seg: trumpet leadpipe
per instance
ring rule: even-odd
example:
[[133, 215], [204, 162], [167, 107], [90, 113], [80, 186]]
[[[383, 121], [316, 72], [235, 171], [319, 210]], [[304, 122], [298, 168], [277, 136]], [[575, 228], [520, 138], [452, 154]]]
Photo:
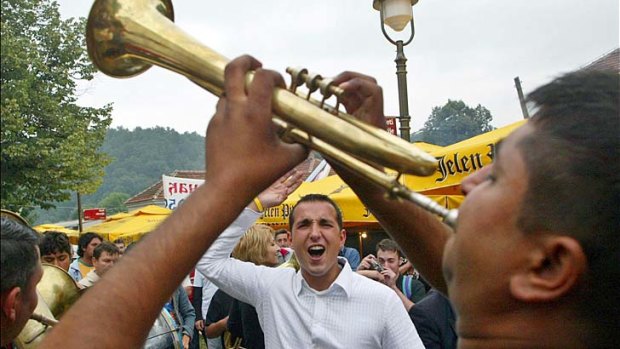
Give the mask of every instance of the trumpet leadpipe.
[[59, 321], [55, 320], [56, 319], [49, 318], [43, 315], [35, 313], [33, 313], [30, 318], [31, 319], [40, 323], [44, 325], [52, 327], [58, 325]]

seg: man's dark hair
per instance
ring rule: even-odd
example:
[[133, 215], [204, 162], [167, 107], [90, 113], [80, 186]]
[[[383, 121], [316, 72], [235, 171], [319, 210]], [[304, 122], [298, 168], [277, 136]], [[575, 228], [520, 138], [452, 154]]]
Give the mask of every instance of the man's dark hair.
[[285, 229], [279, 229], [274, 232], [274, 237], [277, 238], [277, 236], [283, 234], [287, 234], [288, 236], [288, 231]]
[[72, 255], [72, 251], [70, 243], [67, 235], [61, 232], [53, 231], [46, 231], [42, 236], [39, 241], [39, 247], [41, 256], [49, 255], [58, 253], [65, 252], [71, 257]]
[[2, 216], [1, 221], [0, 259], [1, 293], [7, 291], [15, 287], [19, 287], [23, 290], [27, 290], [28, 282], [33, 275], [39, 261], [39, 257], [36, 249], [39, 239], [39, 235], [29, 227], [18, 223]]
[[535, 130], [522, 140], [519, 145], [528, 174], [528, 188], [525, 195], [518, 222], [520, 228], [527, 233], [540, 232], [556, 233], [572, 237], [579, 242], [587, 258], [587, 271], [573, 296], [577, 310], [598, 331], [593, 331], [593, 340], [601, 338], [612, 338], [616, 345], [619, 340], [620, 317], [616, 314], [620, 308], [620, 298], [616, 295], [620, 287], [620, 113], [620, 78], [618, 72], [575, 72], [563, 76], [532, 92], [527, 99], [535, 104], [538, 110], [530, 122]]
[[400, 247], [398, 245], [394, 240], [388, 239], [382, 239], [376, 246], [376, 252], [380, 251], [379, 250], [396, 252], [399, 258], [401, 257]]
[[301, 204], [305, 202], [324, 202], [328, 203], [335, 209], [336, 213], [336, 217], [339, 230], [343, 229], [343, 222], [342, 213], [340, 209], [336, 203], [332, 199], [325, 195], [321, 194], [309, 194], [302, 197], [295, 205], [291, 211], [289, 218], [289, 227], [292, 232], [294, 221], [294, 213], [297, 207]]
[[99, 259], [102, 253], [106, 252], [111, 255], [118, 254], [120, 254], [120, 251], [118, 247], [114, 244], [107, 241], [104, 241], [96, 247], [95, 248], [93, 254], [93, 258], [95, 259]]
[[102, 237], [101, 236], [97, 234], [92, 232], [88, 232], [80, 236], [78, 242], [78, 248], [77, 253], [79, 257], [83, 257], [84, 255], [84, 251], [88, 245], [93, 239], [97, 238], [101, 241], [104, 241]]

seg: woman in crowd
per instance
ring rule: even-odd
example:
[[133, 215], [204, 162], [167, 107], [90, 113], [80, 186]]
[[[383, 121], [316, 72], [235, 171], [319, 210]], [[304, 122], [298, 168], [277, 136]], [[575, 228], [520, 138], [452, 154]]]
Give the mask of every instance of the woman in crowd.
[[[277, 253], [278, 247], [275, 242], [273, 229], [268, 226], [259, 224], [256, 224], [249, 228], [236, 246], [232, 253], [233, 257], [239, 260], [269, 267], [273, 267], [278, 264]], [[233, 338], [243, 338], [242, 346], [249, 349], [265, 348], [263, 332], [260, 326], [255, 308], [249, 304], [241, 302], [237, 300], [233, 300], [228, 323], [228, 328], [231, 333]]]

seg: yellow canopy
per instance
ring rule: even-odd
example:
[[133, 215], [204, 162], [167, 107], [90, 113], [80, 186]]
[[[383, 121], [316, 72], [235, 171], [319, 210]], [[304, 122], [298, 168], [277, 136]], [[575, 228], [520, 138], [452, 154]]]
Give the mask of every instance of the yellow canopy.
[[109, 217], [103, 222], [97, 225], [92, 226], [88, 228], [88, 232], [94, 232], [102, 235], [111, 241], [121, 238], [127, 243], [138, 240], [144, 235], [152, 231], [169, 216], [172, 210], [154, 205], [150, 205], [127, 213], [120, 213]]
[[76, 230], [69, 229], [65, 227], [59, 225], [49, 224], [44, 224], [33, 227], [33, 229], [40, 233], [44, 233], [48, 231], [55, 231], [64, 233], [68, 236], [70, 243], [76, 245], [78, 242], [79, 236], [79, 232]]
[[468, 139], [430, 152], [438, 161], [438, 166], [435, 174], [428, 177], [422, 177], [407, 175], [404, 176], [404, 184], [411, 189], [426, 195], [461, 195], [460, 183], [463, 179], [480, 168], [492, 162], [495, 151], [495, 145], [517, 128], [525, 123], [527, 120], [522, 120], [506, 126]]

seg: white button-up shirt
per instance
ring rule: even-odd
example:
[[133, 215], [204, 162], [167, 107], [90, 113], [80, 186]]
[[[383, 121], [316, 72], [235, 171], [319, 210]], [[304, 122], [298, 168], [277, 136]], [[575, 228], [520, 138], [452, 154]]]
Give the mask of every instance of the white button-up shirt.
[[197, 269], [227, 294], [256, 308], [260, 324], [263, 330], [266, 348], [425, 348], [414, 326], [396, 293], [384, 285], [353, 272], [344, 258], [339, 258], [341, 273], [328, 289], [319, 292], [308, 286], [301, 273], [289, 268], [271, 268], [233, 259], [229, 257], [238, 240], [260, 215], [246, 208], [235, 222], [222, 233], [198, 263]]

